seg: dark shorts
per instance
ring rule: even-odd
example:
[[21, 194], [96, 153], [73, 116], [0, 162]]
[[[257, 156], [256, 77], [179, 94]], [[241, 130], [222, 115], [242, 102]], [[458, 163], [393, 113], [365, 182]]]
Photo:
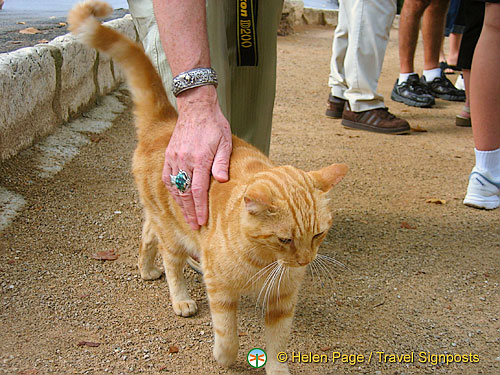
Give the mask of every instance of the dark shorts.
[[500, 3], [500, 0], [474, 0], [477, 1], [491, 3]]
[[473, 0], [463, 0], [462, 4], [464, 12], [465, 24], [466, 27], [461, 41], [457, 66], [461, 69], [465, 69], [470, 70], [471, 68], [472, 60], [475, 48], [481, 33], [484, 17], [484, 12], [485, 6], [484, 2]]

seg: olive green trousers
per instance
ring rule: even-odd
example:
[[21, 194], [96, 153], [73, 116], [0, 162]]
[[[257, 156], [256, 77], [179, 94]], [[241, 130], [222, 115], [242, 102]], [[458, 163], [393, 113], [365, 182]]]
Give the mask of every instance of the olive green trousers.
[[[271, 134], [272, 117], [276, 86], [276, 55], [277, 33], [283, 4], [283, 0], [253, 0], [258, 4], [256, 26], [258, 66], [237, 66], [238, 56], [238, 5], [242, 0], [207, 0], [207, 25], [212, 67], [217, 72], [219, 84], [217, 89], [220, 106], [230, 124], [233, 133], [268, 154]], [[129, 6], [139, 37], [142, 42], [146, 52], [158, 70], [168, 94], [170, 102], [176, 107], [175, 98], [171, 92], [172, 82], [172, 74], [161, 44], [153, 8], [152, 0], [128, 0]]]

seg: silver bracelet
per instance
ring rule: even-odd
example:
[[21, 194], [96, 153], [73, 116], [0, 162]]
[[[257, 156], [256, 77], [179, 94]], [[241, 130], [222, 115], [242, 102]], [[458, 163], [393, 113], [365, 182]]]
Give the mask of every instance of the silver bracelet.
[[172, 85], [172, 90], [173, 94], [177, 97], [181, 93], [186, 90], [205, 85], [215, 85], [216, 88], [218, 83], [216, 72], [211, 68], [197, 68], [181, 73], [173, 78]]

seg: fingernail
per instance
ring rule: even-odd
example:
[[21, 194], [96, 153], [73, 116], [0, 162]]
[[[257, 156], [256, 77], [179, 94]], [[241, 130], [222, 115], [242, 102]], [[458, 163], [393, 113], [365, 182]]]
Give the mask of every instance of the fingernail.
[[217, 181], [218, 180], [221, 182], [226, 181], [228, 180], [228, 176], [227, 172], [220, 172], [217, 177]]

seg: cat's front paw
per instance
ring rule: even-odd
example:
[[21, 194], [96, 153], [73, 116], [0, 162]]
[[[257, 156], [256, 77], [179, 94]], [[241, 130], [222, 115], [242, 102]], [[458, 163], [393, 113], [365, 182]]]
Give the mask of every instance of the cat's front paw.
[[160, 268], [154, 266], [152, 267], [143, 267], [139, 267], [140, 274], [142, 279], [150, 281], [150, 280], [154, 280], [158, 279], [162, 276], [163, 272]]
[[234, 345], [221, 345], [215, 344], [213, 354], [217, 362], [221, 365], [225, 367], [229, 367], [236, 361], [238, 350], [238, 344]]
[[197, 306], [195, 301], [190, 299], [187, 300], [173, 301], [172, 304], [174, 311], [178, 316], [187, 317], [194, 315], [197, 311]]

